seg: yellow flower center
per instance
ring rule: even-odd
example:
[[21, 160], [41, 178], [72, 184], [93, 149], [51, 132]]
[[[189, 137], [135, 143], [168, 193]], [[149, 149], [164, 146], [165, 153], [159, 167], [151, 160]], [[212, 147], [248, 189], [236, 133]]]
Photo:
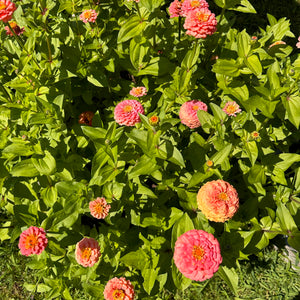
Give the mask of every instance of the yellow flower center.
[[134, 89], [134, 93], [139, 94], [143, 93], [142, 92], [142, 89], [139, 87], [135, 88]]
[[32, 234], [30, 236], [29, 234], [26, 238], [25, 245], [25, 249], [34, 248], [38, 243], [38, 237], [36, 235]]
[[85, 11], [83, 14], [83, 15], [85, 19], [89, 19], [92, 15], [92, 12], [90, 11]]
[[132, 110], [132, 106], [130, 105], [126, 105], [125, 107], [124, 105], [123, 111], [126, 112], [130, 112]]
[[197, 105], [195, 105], [191, 108], [194, 110], [198, 110], [199, 108], [199, 106]]
[[197, 13], [197, 17], [200, 22], [206, 22], [209, 18], [209, 14], [204, 13], [200, 11]]
[[7, 7], [3, 1], [0, 1], [0, 10], [5, 9], [7, 8], [5, 7]]
[[12, 28], [13, 29], [17, 27], [17, 23], [13, 21], [9, 22], [9, 23]]
[[191, 7], [196, 8], [194, 7], [199, 7], [200, 5], [199, 1], [197, 0], [193, 0], [190, 2], [191, 6]]
[[228, 193], [222, 192], [218, 195], [218, 197], [219, 199], [225, 201], [229, 200], [229, 198], [227, 194]]
[[113, 291], [113, 299], [116, 300], [123, 300], [125, 298], [125, 294], [123, 290], [117, 289]]
[[101, 214], [102, 213], [104, 209], [103, 205], [102, 205], [99, 203], [98, 203], [94, 206], [94, 210], [99, 214]]
[[202, 247], [194, 245], [193, 249], [192, 254], [194, 258], [200, 261], [203, 257], [205, 253], [204, 249]]
[[92, 249], [90, 248], [85, 248], [82, 252], [82, 258], [87, 259], [89, 259], [90, 258], [92, 253]]
[[230, 114], [231, 114], [235, 113], [237, 109], [235, 105], [228, 105], [226, 109], [226, 111]]

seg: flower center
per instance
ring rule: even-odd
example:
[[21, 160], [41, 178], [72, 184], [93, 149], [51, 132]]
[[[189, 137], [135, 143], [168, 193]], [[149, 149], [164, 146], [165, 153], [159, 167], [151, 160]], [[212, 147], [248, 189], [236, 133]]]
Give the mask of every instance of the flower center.
[[191, 108], [194, 110], [198, 110], [199, 108], [199, 106], [197, 105], [195, 105]]
[[126, 105], [125, 107], [124, 105], [123, 111], [126, 112], [131, 112], [132, 108], [132, 106], [130, 105]]
[[193, 249], [192, 254], [195, 259], [200, 261], [203, 257], [205, 253], [204, 249], [202, 247], [194, 245]]
[[254, 138], [254, 139], [259, 137], [260, 136], [259, 132], [255, 131], [254, 130], [251, 134], [252, 138]]
[[32, 234], [28, 236], [27, 237], [25, 243], [25, 247], [26, 249], [33, 248], [37, 245], [38, 245], [38, 237], [36, 235]]
[[5, 9], [7, 8], [5, 7], [7, 7], [3, 1], [0, 1], [0, 10]]
[[142, 93], [142, 89], [139, 87], [138, 87], [134, 89], [134, 92], [137, 94], [141, 94]]
[[99, 214], [103, 213], [104, 208], [103, 205], [102, 205], [99, 203], [97, 203], [94, 208], [94, 210], [97, 211], [95, 212]]
[[194, 8], [195, 7], [199, 7], [200, 5], [199, 1], [197, 0], [193, 0], [189, 3], [192, 5], [190, 6]]
[[206, 22], [209, 18], [209, 14], [201, 12], [200, 10], [197, 14], [197, 17], [200, 22]]
[[84, 259], [88, 259], [90, 258], [92, 253], [92, 249], [90, 248], [85, 248], [82, 252], [82, 258]]
[[83, 15], [85, 19], [89, 19], [92, 15], [91, 11], [85, 11], [83, 14]]
[[228, 105], [228, 107], [226, 109], [227, 112], [231, 114], [236, 112], [236, 106], [234, 105]]
[[229, 198], [227, 194], [228, 193], [222, 192], [218, 195], [218, 197], [219, 199], [225, 201], [229, 200]]
[[125, 294], [123, 290], [117, 289], [113, 291], [113, 299], [116, 300], [123, 300], [125, 298]]

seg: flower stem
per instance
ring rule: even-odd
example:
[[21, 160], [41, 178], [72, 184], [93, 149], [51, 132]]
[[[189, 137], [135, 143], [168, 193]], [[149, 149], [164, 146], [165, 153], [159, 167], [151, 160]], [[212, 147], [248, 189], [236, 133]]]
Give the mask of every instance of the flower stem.
[[181, 16], [179, 16], [178, 29], [178, 31], [179, 43], [181, 39]]
[[137, 2], [135, 2], [135, 5], [139, 16], [141, 20], [142, 20], [142, 19], [139, 7]]

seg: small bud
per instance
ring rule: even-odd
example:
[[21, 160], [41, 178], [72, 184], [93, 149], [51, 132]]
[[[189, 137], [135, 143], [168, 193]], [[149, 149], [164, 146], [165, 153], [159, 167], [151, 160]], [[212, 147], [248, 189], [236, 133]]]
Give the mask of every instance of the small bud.
[[252, 132], [251, 133], [251, 137], [256, 140], [256, 138], [257, 140], [260, 136], [259, 132], [255, 131], [254, 131]]
[[22, 140], [25, 140], [23, 141], [27, 140], [27, 136], [26, 135], [22, 135]]
[[209, 167], [213, 167], [214, 163], [212, 160], [208, 160], [206, 163], [207, 166]]
[[159, 123], [159, 117], [155, 115], [154, 115], [150, 117], [149, 120], [150, 125], [155, 126]]

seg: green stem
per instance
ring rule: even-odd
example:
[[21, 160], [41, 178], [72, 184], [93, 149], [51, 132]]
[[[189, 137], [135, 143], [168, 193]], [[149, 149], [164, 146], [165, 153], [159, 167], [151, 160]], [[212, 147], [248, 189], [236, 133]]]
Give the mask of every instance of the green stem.
[[141, 20], [142, 20], [142, 19], [139, 7], [137, 2], [135, 2], [135, 5], [139, 16]]
[[178, 27], [178, 33], [179, 43], [181, 39], [181, 16], [179, 16]]
[[219, 24], [221, 24], [221, 22], [224, 16], [225, 12], [225, 8], [223, 7], [220, 15], [220, 19], [218, 23]]

